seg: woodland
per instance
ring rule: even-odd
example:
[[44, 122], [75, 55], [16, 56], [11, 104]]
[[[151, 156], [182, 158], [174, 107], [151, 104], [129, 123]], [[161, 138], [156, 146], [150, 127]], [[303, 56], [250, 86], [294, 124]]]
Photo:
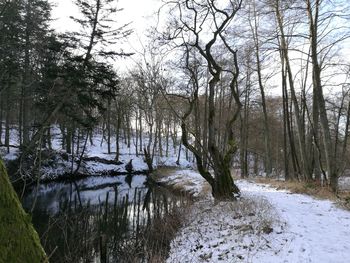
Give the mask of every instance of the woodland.
[[[344, 1], [329, 2], [325, 1], [210, 1], [172, 1], [159, 10], [159, 17], [165, 22], [160, 26], [152, 28], [152, 37], [144, 47], [141, 57], [129, 72], [117, 72], [112, 65], [124, 63], [121, 57], [133, 56], [133, 53], [116, 48], [115, 44], [132, 34], [130, 25], [116, 25], [118, 9], [113, 1], [75, 1], [82, 15], [71, 18], [82, 27], [80, 31], [59, 34], [50, 27], [50, 2], [35, 0], [31, 1], [1, 1], [1, 62], [0, 144], [9, 151], [11, 133], [16, 133], [22, 154], [51, 147], [50, 130], [55, 124], [63, 134], [62, 147], [68, 154], [74, 152], [72, 139], [78, 138], [77, 144], [82, 144], [97, 127], [105, 133], [109, 146], [111, 135], [117, 134], [117, 143], [123, 131], [129, 141], [131, 136], [136, 137], [136, 147], [152, 159], [155, 150], [163, 155], [161, 141], [182, 134], [182, 144], [194, 154], [199, 171], [214, 188], [233, 184], [227, 175], [234, 158], [238, 161], [242, 176], [263, 171], [268, 177], [282, 175], [289, 179], [325, 181], [336, 191], [337, 177], [345, 171], [348, 158], [349, 94], [347, 48], [349, 32], [347, 24], [349, 4]], [[145, 148], [141, 136], [145, 131], [150, 135]], [[233, 189], [220, 190], [218, 195], [225, 195]], [[115, 156], [118, 161], [118, 148]]]
[[310, 183], [338, 191], [338, 178], [349, 175], [350, 75], [349, 29], [350, 7], [348, 0], [171, 0], [162, 0], [160, 7], [154, 13], [155, 23], [145, 33], [140, 50], [135, 50], [125, 44], [133, 34], [132, 15], [129, 23], [121, 24], [117, 17], [124, 10], [115, 0], [73, 0], [80, 13], [71, 18], [80, 30], [59, 32], [51, 26], [52, 3], [46, 0], [0, 0], [0, 156], [6, 163], [11, 181], [16, 189], [40, 182], [45, 176], [41, 170], [43, 162], [55, 155], [75, 159], [76, 163], [69, 176], [73, 179], [78, 175], [89, 145], [100, 144], [93, 139], [96, 134], [100, 134], [108, 154], [113, 155], [113, 163], [121, 162], [121, 144], [133, 149], [133, 156], [143, 158], [149, 174], [156, 170], [155, 158], [173, 156], [179, 160], [181, 151], [186, 151], [186, 158], [210, 186], [213, 198], [217, 200], [234, 200], [241, 192], [232, 175], [244, 178], [256, 176]]

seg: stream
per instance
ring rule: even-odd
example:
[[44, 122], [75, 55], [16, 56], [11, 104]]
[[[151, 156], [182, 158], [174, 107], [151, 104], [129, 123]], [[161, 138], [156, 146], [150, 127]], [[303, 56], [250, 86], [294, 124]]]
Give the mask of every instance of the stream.
[[189, 202], [186, 197], [175, 195], [166, 189], [148, 182], [146, 175], [128, 175], [126, 176], [102, 177], [91, 177], [76, 181], [42, 184], [27, 191], [22, 200], [23, 206], [28, 213], [32, 211], [32, 221], [40, 237], [45, 250], [50, 258], [50, 262], [149, 262], [153, 253], [162, 253], [161, 257], [165, 257], [170, 245], [164, 241], [169, 234], [164, 226], [166, 218], [172, 218], [175, 213]]

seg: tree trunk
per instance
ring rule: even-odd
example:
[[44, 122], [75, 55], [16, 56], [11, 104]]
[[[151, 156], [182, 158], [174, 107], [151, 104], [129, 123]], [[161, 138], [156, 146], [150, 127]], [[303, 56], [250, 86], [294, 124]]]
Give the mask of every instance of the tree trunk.
[[[285, 180], [287, 181], [291, 179], [291, 177], [289, 171], [289, 164], [288, 151], [289, 153], [288, 146], [288, 127], [289, 123], [288, 108], [288, 103], [286, 95], [287, 88], [286, 87], [286, 77], [284, 69], [284, 66], [282, 64], [282, 93], [283, 113], [283, 143], [284, 163], [284, 172]], [[294, 159], [293, 161], [293, 167], [294, 165]]]
[[[76, 148], [76, 155], [79, 155], [80, 153], [80, 140], [83, 135], [83, 133], [81, 131], [80, 127], [76, 128], [78, 129], [73, 128], [72, 131], [73, 129], [73, 136], [72, 140], [74, 140], [74, 134], [76, 130], [76, 135], [77, 133], [76, 138], [77, 138], [76, 141], [77, 139]], [[73, 146], [72, 152], [74, 152], [74, 148]]]
[[[207, 71], [207, 81], [205, 89], [205, 98], [204, 107], [203, 126], [202, 138], [203, 144], [203, 152], [206, 153], [208, 152], [208, 94], [209, 74]], [[207, 170], [208, 166], [208, 158], [204, 153], [203, 158], [203, 165]]]
[[72, 154], [74, 150], [73, 149], [72, 143], [73, 139], [73, 133], [71, 125], [68, 125], [67, 128], [66, 139], [65, 137], [66, 145], [66, 151], [68, 154]]
[[31, 85], [30, 81], [30, 34], [31, 34], [30, 30], [31, 16], [31, 1], [27, 1], [26, 6], [26, 16], [25, 21], [26, 25], [25, 32], [25, 43], [24, 64], [24, 68], [22, 88], [22, 101], [23, 109], [22, 107], [23, 129], [23, 143], [25, 147], [28, 146], [30, 139], [30, 126], [29, 113], [30, 109], [29, 106], [30, 94], [29, 90]]
[[107, 104], [107, 119], [106, 123], [107, 133], [107, 142], [108, 154], [111, 154], [111, 123], [111, 100], [109, 97]]
[[123, 118], [119, 115], [121, 115], [121, 113], [118, 107], [117, 108], [117, 115], [116, 132], [115, 130], [116, 134], [116, 155], [115, 160], [118, 161], [119, 161], [120, 153], [120, 146], [119, 142], [120, 138], [120, 134], [121, 118]]
[[166, 157], [169, 157], [169, 145], [170, 129], [170, 122], [168, 119], [166, 129]]
[[65, 125], [60, 123], [59, 126], [59, 128], [61, 132], [62, 136], [61, 145], [62, 149], [66, 149], [66, 141], [67, 137]]
[[161, 157], [163, 157], [163, 153], [162, 138], [162, 120], [160, 119], [157, 124], [157, 130], [156, 128], [157, 132], [155, 133], [157, 133], [158, 149], [160, 158]]
[[126, 118], [127, 130], [127, 146], [129, 150], [131, 146], [131, 135], [132, 137], [131, 131], [132, 133], [131, 128], [131, 122], [129, 114], [130, 116], [129, 112], [126, 116], [127, 120]]
[[295, 112], [296, 123], [298, 132], [298, 142], [300, 150], [302, 168], [303, 174], [303, 178], [310, 178], [312, 173], [311, 163], [308, 156], [306, 152], [305, 143], [305, 133], [304, 128], [303, 121], [300, 115], [300, 109], [294, 86], [294, 78], [293, 76], [289, 58], [287, 41], [284, 32], [282, 15], [280, 11], [278, 2], [277, 0], [275, 10], [277, 18], [280, 33], [281, 57], [285, 64], [288, 77], [292, 100]]
[[7, 151], [9, 154], [10, 150], [9, 146], [10, 144], [10, 114], [11, 110], [10, 93], [10, 89], [8, 88], [6, 92], [6, 109], [5, 126], [5, 146], [7, 147]]
[[143, 137], [142, 139], [143, 134], [141, 133], [143, 133], [142, 120], [142, 113], [143, 112], [139, 111], [139, 121], [138, 119], [139, 123], [139, 152], [142, 153], [143, 143]]
[[137, 158], [139, 154], [138, 151], [138, 143], [139, 139], [138, 124], [138, 110], [136, 110], [135, 113], [135, 153]]
[[231, 172], [229, 168], [229, 165], [224, 165], [218, 169], [217, 168], [214, 172], [215, 178], [215, 183], [211, 185], [212, 187], [212, 193], [213, 197], [220, 200], [221, 199], [231, 199], [233, 198], [233, 194], [237, 194], [241, 192], [240, 191], [236, 185], [235, 185], [231, 175]]
[[[248, 125], [249, 107], [250, 85], [251, 85], [250, 80], [251, 72], [250, 74], [249, 69], [247, 69], [246, 77], [246, 84], [244, 100], [243, 107], [243, 117], [241, 113], [240, 141], [240, 161], [241, 177], [248, 177], [248, 154], [247, 150], [248, 138]], [[248, 64], [249, 66], [249, 61]]]
[[347, 143], [349, 134], [350, 116], [350, 99], [348, 103], [348, 104], [346, 120], [345, 131], [344, 140], [342, 150], [342, 156], [341, 160], [342, 166], [345, 166], [346, 160]]
[[316, 94], [318, 105], [320, 117], [320, 121], [323, 135], [323, 139], [328, 173], [330, 180], [330, 184], [333, 191], [337, 191], [338, 184], [338, 180], [337, 167], [334, 153], [334, 149], [336, 149], [338, 145], [333, 145], [331, 137], [329, 124], [327, 114], [321, 79], [321, 68], [318, 59], [318, 37], [317, 33], [318, 27], [318, 12], [320, 4], [320, 1], [316, 1], [314, 6], [315, 10], [314, 15], [312, 11], [312, 6], [310, 0], [307, 0], [307, 11], [309, 19], [309, 27], [311, 39], [311, 57], [313, 65], [313, 83]]
[[262, 79], [261, 65], [260, 52], [259, 37], [258, 30], [257, 17], [258, 15], [255, 9], [255, 3], [254, 6], [254, 15], [253, 13], [254, 20], [254, 24], [251, 24], [251, 29], [252, 29], [255, 48], [255, 54], [257, 66], [258, 84], [260, 90], [262, 107], [263, 113], [264, 138], [265, 155], [264, 156], [265, 172], [268, 177], [272, 174], [272, 155], [271, 146], [270, 131], [269, 127], [267, 110], [266, 103], [265, 94], [265, 90]]
[[[313, 98], [313, 114], [312, 112], [313, 120], [313, 132], [314, 140], [318, 145], [319, 139], [319, 110], [316, 93], [317, 95], [317, 93], [314, 85]], [[314, 144], [313, 150], [314, 149], [313, 155], [315, 164], [314, 170], [315, 178], [316, 182], [320, 182], [321, 180], [320, 157], [319, 159], [320, 153], [318, 147], [317, 148]]]
[[52, 149], [52, 143], [51, 128], [49, 124], [47, 131], [47, 139], [48, 147], [51, 151]]
[[40, 243], [39, 237], [32, 225], [30, 217], [24, 211], [10, 182], [3, 162], [0, 159], [0, 220], [1, 224], [0, 231], [0, 262], [22, 263], [23, 262], [48, 262], [48, 259]]
[[[3, 127], [3, 111], [4, 113], [3, 104], [4, 104], [3, 99], [0, 98], [0, 145], [2, 145], [2, 141]], [[1, 95], [1, 91], [0, 93]]]
[[208, 149], [213, 161], [212, 168], [214, 172], [214, 182], [211, 184], [212, 188], [212, 194], [214, 198], [219, 199], [231, 199], [234, 193], [238, 194], [240, 192], [237, 186], [235, 185], [231, 176], [229, 160], [225, 160], [215, 144], [215, 106], [214, 100], [215, 92], [215, 88], [220, 79], [219, 78], [221, 72], [217, 72], [210, 81], [209, 84], [208, 112]]

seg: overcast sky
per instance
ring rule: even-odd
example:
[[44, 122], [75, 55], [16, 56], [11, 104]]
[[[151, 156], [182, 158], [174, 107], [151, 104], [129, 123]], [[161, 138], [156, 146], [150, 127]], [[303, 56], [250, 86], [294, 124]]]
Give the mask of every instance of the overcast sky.
[[[120, 47], [127, 52], [134, 52], [141, 49], [140, 39], [145, 41], [145, 35], [148, 28], [156, 23], [156, 17], [155, 13], [159, 8], [161, 4], [161, 0], [116, 0], [118, 3], [118, 8], [123, 8], [124, 10], [117, 13], [115, 18], [118, 22], [118, 26], [131, 22], [130, 26], [135, 32], [129, 37], [128, 41], [125, 41]], [[78, 30], [78, 25], [71, 20], [68, 16], [76, 16], [78, 13], [78, 9], [74, 4], [74, 0], [48, 0], [54, 4], [52, 15], [53, 20], [52, 26], [57, 30], [61, 32], [68, 30]], [[123, 61], [123, 63], [117, 63], [114, 65], [122, 71], [124, 71], [133, 66], [132, 59], [137, 59], [137, 56], [131, 56], [133, 57]], [[281, 81], [277, 81], [276, 84], [278, 87]], [[350, 53], [349, 48], [345, 54]]]
[[[123, 8], [124, 10], [117, 13], [115, 18], [118, 22], [118, 26], [131, 22], [130, 27], [135, 31], [129, 38], [127, 43], [124, 43], [123, 48], [126, 51], [133, 51], [133, 49], [140, 49], [139, 38], [143, 38], [147, 29], [156, 21], [156, 17], [154, 14], [158, 9], [160, 5], [160, 0], [118, 0], [118, 8]], [[52, 17], [54, 20], [52, 24], [53, 28], [61, 32], [68, 30], [76, 30], [79, 28], [77, 24], [72, 21], [69, 17], [78, 15], [78, 9], [74, 4], [74, 0], [50, 0], [54, 5], [52, 12]]]
[[[160, 4], [160, 0], [118, 0], [118, 7], [124, 9], [123, 11], [118, 13], [117, 21], [121, 21], [121, 23], [129, 22], [133, 22], [134, 27], [140, 32], [144, 30], [149, 24], [149, 19], [152, 15], [158, 8]], [[54, 27], [59, 30], [63, 31], [68, 28], [70, 28], [74, 24], [69, 20], [69, 16], [76, 15], [77, 13], [77, 9], [74, 4], [73, 5], [74, 0], [50, 0], [50, 2], [54, 4], [52, 15], [54, 19], [57, 19], [53, 23]]]

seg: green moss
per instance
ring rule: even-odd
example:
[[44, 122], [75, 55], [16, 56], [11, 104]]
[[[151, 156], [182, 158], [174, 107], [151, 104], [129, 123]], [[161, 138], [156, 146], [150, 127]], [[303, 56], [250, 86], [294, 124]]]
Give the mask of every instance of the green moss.
[[31, 219], [29, 215], [25, 213], [17, 196], [10, 182], [3, 162], [0, 159], [0, 263], [10, 262], [13, 263], [35, 263], [48, 262], [47, 257], [40, 243], [40, 240], [37, 233], [31, 223]]

